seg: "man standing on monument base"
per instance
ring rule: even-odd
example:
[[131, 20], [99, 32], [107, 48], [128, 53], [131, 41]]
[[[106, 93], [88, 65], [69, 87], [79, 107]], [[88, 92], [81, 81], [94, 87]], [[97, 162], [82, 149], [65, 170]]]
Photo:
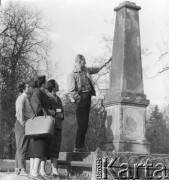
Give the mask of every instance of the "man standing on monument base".
[[77, 122], [78, 126], [77, 131], [74, 152], [84, 152], [88, 150], [85, 147], [85, 136], [87, 131], [88, 125], [89, 117], [91, 102], [91, 96], [95, 96], [95, 91], [93, 83], [92, 84], [91, 74], [95, 74], [97, 73], [111, 61], [111, 58], [105, 63], [99, 67], [85, 67], [86, 61], [83, 55], [79, 54], [78, 54], [75, 59], [75, 65], [72, 71], [69, 73], [67, 82], [68, 94], [71, 101], [73, 103], [76, 105], [75, 108]]

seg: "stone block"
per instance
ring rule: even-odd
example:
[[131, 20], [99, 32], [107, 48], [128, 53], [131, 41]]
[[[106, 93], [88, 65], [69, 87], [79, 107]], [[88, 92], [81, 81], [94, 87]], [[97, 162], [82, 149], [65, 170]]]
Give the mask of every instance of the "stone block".
[[104, 148], [103, 149], [111, 150], [115, 149], [117, 151], [123, 152], [127, 151], [143, 153], [147, 153], [150, 152], [150, 144], [146, 141], [145, 134], [145, 125], [146, 111], [146, 107], [141, 107], [125, 105], [114, 105], [112, 106], [106, 107], [107, 117], [105, 123], [106, 135], [106, 139], [103, 144]]

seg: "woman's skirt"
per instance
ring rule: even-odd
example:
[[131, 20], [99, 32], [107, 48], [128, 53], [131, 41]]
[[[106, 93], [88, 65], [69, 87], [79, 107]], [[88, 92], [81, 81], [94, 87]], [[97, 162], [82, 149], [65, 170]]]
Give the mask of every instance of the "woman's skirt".
[[38, 137], [40, 138], [34, 137], [36, 138], [31, 137], [29, 143], [29, 148], [28, 153], [30, 158], [38, 158], [47, 157], [47, 144], [48, 138], [46, 137]]
[[52, 137], [48, 139], [47, 151], [49, 159], [50, 158], [58, 158], [60, 150], [61, 142], [61, 129], [58, 129], [54, 128], [54, 133]]

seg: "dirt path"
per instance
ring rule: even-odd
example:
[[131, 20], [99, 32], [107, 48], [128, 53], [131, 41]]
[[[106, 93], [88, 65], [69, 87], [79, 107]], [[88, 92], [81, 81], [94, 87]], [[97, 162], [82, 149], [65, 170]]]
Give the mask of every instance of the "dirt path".
[[29, 180], [29, 178], [28, 177], [24, 177], [18, 176], [13, 173], [0, 173], [0, 180]]
[[[1, 173], [0, 171], [0, 180], [29, 180], [29, 178], [28, 177], [24, 177], [16, 175], [12, 172], [13, 173], [9, 172], [11, 173]], [[79, 180], [76, 178], [66, 178], [62, 177], [62, 178], [59, 179], [61, 180]]]

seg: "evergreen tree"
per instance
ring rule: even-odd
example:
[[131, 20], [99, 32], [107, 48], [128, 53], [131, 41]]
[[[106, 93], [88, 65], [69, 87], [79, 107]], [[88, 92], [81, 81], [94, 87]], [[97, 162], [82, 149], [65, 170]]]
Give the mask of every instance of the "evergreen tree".
[[149, 118], [148, 119], [146, 127], [146, 136], [147, 140], [151, 143], [151, 153], [167, 153], [168, 149], [166, 141], [167, 141], [167, 132], [166, 123], [163, 117], [163, 115], [160, 111], [158, 106], [156, 105], [151, 113]]

